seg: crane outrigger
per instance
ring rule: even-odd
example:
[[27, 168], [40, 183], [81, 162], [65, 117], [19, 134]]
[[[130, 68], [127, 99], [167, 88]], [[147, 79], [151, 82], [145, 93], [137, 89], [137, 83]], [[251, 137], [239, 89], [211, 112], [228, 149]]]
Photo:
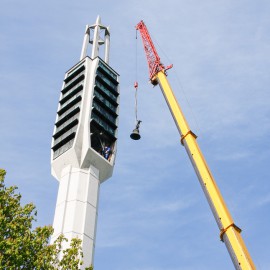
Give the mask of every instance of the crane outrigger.
[[236, 226], [230, 213], [221, 194], [210, 170], [196, 140], [197, 137], [191, 130], [175, 97], [171, 87], [167, 79], [166, 71], [172, 67], [172, 65], [166, 67], [161, 63], [160, 58], [153, 43], [150, 35], [144, 22], [140, 21], [135, 28], [140, 32], [142, 39], [147, 60], [150, 80], [153, 85], [159, 85], [169, 108], [181, 137], [180, 139], [181, 143], [185, 148], [196, 173], [203, 190], [211, 209], [220, 231], [220, 240], [225, 243], [236, 270], [254, 270], [256, 268], [241, 236], [241, 229], [237, 226]]

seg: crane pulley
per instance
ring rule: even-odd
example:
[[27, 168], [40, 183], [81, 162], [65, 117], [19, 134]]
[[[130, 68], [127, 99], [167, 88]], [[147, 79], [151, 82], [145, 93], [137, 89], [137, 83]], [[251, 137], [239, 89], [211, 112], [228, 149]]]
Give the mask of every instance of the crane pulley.
[[189, 126], [177, 101], [167, 79], [166, 70], [172, 67], [172, 65], [166, 67], [161, 63], [160, 58], [153, 43], [147, 28], [142, 20], [136, 25], [136, 29], [140, 31], [148, 64], [150, 81], [154, 85], [160, 84], [159, 85], [167, 103], [179, 132], [181, 137], [180, 140], [182, 144], [185, 148], [193, 166], [216, 221], [220, 231], [220, 238], [225, 244], [235, 267], [235, 269], [244, 270], [252, 270], [256, 269], [243, 240], [241, 236], [241, 229], [235, 225], [233, 220], [222, 196], [213, 177], [196, 140], [197, 136], [190, 130]]

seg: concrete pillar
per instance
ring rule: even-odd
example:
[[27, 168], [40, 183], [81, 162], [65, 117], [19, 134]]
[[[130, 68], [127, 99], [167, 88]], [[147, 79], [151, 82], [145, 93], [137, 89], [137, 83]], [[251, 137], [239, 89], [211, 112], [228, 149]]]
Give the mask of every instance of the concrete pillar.
[[84, 37], [82, 49], [80, 59], [81, 60], [86, 57], [87, 53], [88, 43], [89, 45], [90, 32], [89, 25], [86, 25], [86, 28]]

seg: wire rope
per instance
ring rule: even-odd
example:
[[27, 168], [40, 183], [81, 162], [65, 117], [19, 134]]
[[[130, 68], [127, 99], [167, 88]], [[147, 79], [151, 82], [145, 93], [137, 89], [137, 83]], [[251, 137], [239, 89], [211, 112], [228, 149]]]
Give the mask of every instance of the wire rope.
[[138, 118], [138, 112], [137, 105], [138, 107], [137, 96], [137, 89], [135, 86], [135, 120], [137, 124]]
[[135, 91], [135, 125], [138, 121], [138, 84], [137, 80], [138, 74], [138, 60], [137, 43], [138, 45], [137, 38], [137, 30], [135, 30], [136, 32], [135, 50], [135, 81], [134, 85]]

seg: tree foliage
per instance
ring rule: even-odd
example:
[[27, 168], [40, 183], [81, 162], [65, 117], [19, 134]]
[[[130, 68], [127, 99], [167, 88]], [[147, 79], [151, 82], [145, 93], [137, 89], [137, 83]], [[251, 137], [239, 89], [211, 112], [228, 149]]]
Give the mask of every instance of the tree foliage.
[[[4, 181], [6, 173], [4, 169], [0, 169], [0, 269], [16, 269], [51, 270], [77, 270], [82, 263], [82, 259], [81, 240], [77, 238], [71, 239], [70, 247], [62, 252], [62, 256], [60, 256], [62, 243], [67, 240], [63, 235], [59, 236], [57, 240], [52, 244], [49, 244], [49, 240], [53, 232], [53, 228], [50, 226], [39, 227], [32, 229], [33, 223], [36, 219], [37, 213], [34, 203], [29, 203], [23, 206], [21, 204], [21, 195], [17, 191], [17, 186], [6, 187]], [[87, 270], [93, 270], [92, 266], [84, 269]]]

